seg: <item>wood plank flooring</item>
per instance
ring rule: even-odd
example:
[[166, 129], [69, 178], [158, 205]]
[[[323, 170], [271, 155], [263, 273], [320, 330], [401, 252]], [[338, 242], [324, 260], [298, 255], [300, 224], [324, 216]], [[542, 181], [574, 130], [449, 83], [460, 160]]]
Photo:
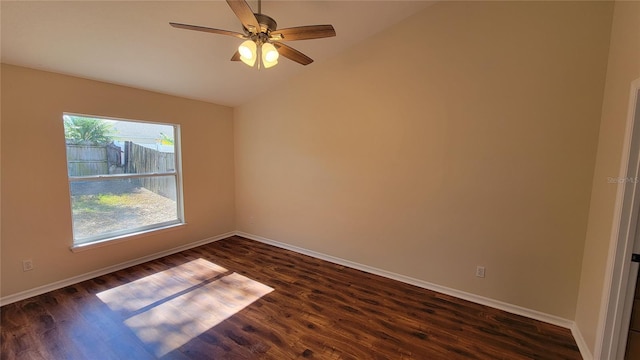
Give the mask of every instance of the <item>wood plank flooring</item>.
[[1, 359], [299, 359], [510, 359], [582, 359], [569, 330], [494, 309], [239, 237], [226, 239], [116, 272], [5, 306], [1, 308]]

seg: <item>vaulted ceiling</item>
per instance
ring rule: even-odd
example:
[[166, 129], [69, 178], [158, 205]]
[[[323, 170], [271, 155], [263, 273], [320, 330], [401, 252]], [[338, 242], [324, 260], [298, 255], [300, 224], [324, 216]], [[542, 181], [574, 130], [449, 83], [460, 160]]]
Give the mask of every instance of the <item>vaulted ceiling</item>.
[[[316, 24], [333, 24], [338, 35], [334, 38], [296, 41], [287, 43], [316, 60], [306, 67], [282, 58], [276, 67], [259, 71], [229, 60], [241, 41], [237, 38], [172, 28], [167, 24], [171, 21], [242, 32], [241, 25], [225, 1], [1, 1], [1, 61], [6, 63], [61, 73], [232, 106], [239, 105], [262, 93], [277, 91], [279, 84], [301, 72], [310, 71], [332, 57], [428, 6], [431, 2], [394, 0], [384, 1], [263, 1], [261, 11], [278, 21], [278, 28]], [[249, 0], [249, 4], [257, 13], [257, 1]]]

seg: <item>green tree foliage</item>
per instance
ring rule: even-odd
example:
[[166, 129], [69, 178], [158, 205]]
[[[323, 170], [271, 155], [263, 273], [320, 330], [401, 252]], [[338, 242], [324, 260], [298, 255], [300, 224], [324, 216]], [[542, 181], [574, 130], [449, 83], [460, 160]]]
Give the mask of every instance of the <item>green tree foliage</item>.
[[160, 131], [161, 140], [161, 144], [164, 145], [174, 145], [174, 139], [165, 134], [161, 132]]
[[65, 137], [68, 143], [74, 144], [97, 145], [109, 144], [113, 139], [114, 130], [110, 124], [100, 119], [65, 115], [64, 117]]

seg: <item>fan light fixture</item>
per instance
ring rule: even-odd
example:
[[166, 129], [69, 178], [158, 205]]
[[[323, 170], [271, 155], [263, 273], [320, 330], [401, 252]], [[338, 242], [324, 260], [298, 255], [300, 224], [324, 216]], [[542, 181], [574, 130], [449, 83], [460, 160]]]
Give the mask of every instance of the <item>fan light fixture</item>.
[[246, 40], [239, 46], [238, 50], [240, 54], [240, 60], [246, 64], [251, 67], [255, 64], [257, 56], [256, 55], [256, 49], [257, 47], [255, 42], [251, 40]]
[[262, 46], [262, 61], [265, 68], [269, 68], [276, 65], [278, 62], [279, 53], [273, 44], [269, 43], [264, 43]]
[[250, 40], [246, 40], [237, 48], [240, 55], [240, 60], [252, 68], [256, 64], [257, 59], [258, 68], [264, 67], [265, 68], [270, 68], [274, 66], [278, 63], [279, 54], [274, 45], [268, 42], [261, 43]]

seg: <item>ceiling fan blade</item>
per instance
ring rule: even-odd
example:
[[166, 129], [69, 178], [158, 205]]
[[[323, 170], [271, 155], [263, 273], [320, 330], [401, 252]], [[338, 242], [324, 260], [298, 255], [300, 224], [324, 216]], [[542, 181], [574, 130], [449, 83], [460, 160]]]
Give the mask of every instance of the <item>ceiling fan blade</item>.
[[304, 54], [297, 50], [291, 47], [281, 43], [274, 43], [274, 45], [278, 51], [279, 54], [291, 60], [303, 65], [307, 65], [313, 62], [313, 60]]
[[261, 30], [259, 23], [250, 7], [245, 0], [226, 0], [228, 4], [232, 10], [246, 29], [255, 34], [259, 33]]
[[241, 60], [240, 57], [241, 56], [239, 52], [239, 51], [236, 50], [234, 54], [233, 55], [230, 60], [233, 61], [239, 61]]
[[172, 27], [184, 29], [191, 30], [206, 32], [217, 34], [233, 36], [239, 38], [244, 39], [248, 37], [243, 34], [231, 31], [224, 30], [205, 27], [200, 26], [176, 23], [171, 22], [169, 23]]
[[[274, 30], [271, 34], [274, 40], [288, 41], [297, 40], [316, 39], [336, 36], [336, 32], [332, 25], [310, 25], [308, 26], [303, 26]], [[277, 38], [281, 36], [281, 40]]]

